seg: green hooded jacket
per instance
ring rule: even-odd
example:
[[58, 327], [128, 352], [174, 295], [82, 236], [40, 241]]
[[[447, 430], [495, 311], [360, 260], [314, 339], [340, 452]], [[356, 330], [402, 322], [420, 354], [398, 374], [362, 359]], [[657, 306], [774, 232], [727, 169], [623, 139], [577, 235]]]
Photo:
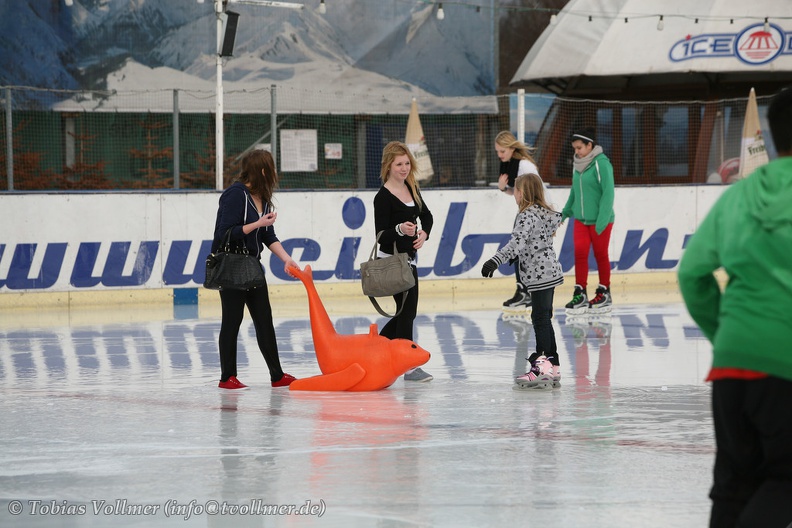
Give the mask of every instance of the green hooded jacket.
[[613, 167], [605, 154], [599, 154], [592, 161], [581, 173], [574, 169], [570, 195], [562, 211], [562, 220], [573, 217], [586, 225], [595, 225], [596, 234], [601, 234], [615, 218], [613, 207], [614, 203], [614, 182]]
[[[742, 368], [792, 380], [792, 316], [785, 306], [792, 297], [792, 157], [782, 157], [758, 169], [746, 179], [736, 182], [722, 194], [687, 244], [678, 271], [680, 290], [691, 316], [713, 345], [713, 367]], [[722, 267], [728, 276], [728, 283], [722, 293], [712, 272]]]

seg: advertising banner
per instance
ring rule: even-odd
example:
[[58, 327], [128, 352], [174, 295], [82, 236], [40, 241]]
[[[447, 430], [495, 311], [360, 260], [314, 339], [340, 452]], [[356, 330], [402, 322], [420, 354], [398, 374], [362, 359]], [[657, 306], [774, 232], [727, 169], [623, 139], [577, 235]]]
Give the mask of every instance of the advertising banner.
[[[203, 283], [205, 260], [211, 246], [219, 192], [170, 192], [154, 193], [0, 193], [0, 294], [7, 292], [200, 287]], [[359, 281], [359, 263], [367, 259], [375, 238], [373, 200], [376, 190], [325, 192], [277, 192], [274, 199], [278, 218], [274, 227], [279, 240], [301, 266], [311, 264], [316, 282]], [[615, 218], [610, 247], [613, 273], [675, 270], [688, 238], [723, 191], [724, 186], [668, 186], [660, 187], [616, 187]], [[517, 209], [513, 199], [494, 189], [427, 190], [422, 194], [435, 220], [430, 236], [418, 255], [419, 276], [431, 279], [480, 278], [480, 266], [508, 241]], [[572, 231], [567, 220], [556, 233], [555, 244], [564, 272], [571, 273], [574, 264]], [[261, 259], [272, 284], [291, 282], [278, 258], [265, 250]], [[567, 200], [569, 188], [548, 188], [548, 200], [558, 211]], [[513, 266], [502, 265], [498, 274], [513, 275]], [[597, 269], [591, 257], [591, 270]]]

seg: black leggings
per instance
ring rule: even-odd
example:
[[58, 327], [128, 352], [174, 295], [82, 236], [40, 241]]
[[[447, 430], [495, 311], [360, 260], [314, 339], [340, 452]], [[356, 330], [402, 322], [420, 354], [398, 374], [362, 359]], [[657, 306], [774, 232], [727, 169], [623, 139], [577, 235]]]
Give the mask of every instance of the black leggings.
[[271, 381], [279, 381], [283, 376], [283, 371], [280, 364], [271, 308], [268, 295], [268, 290], [266, 286], [246, 291], [242, 290], [221, 290], [220, 294], [222, 310], [222, 319], [219, 337], [219, 348], [221, 368], [221, 381], [227, 381], [230, 376], [237, 376], [237, 345], [239, 329], [243, 319], [244, 307], [247, 306], [253, 322], [259, 348], [266, 362], [270, 372]]
[[[413, 341], [413, 324], [417, 314], [419, 292], [417, 268], [411, 265], [413, 277], [415, 278], [415, 286], [409, 290], [402, 312], [397, 316], [391, 319], [380, 331], [380, 335], [392, 339], [401, 338]], [[394, 296], [397, 310], [401, 302], [402, 294]]]
[[531, 292], [532, 306], [531, 318], [534, 329], [536, 340], [536, 352], [529, 357], [530, 362], [535, 361], [539, 356], [543, 355], [547, 357], [551, 364], [555, 365], [559, 365], [555, 335], [552, 323], [553, 309], [554, 288], [549, 288]]

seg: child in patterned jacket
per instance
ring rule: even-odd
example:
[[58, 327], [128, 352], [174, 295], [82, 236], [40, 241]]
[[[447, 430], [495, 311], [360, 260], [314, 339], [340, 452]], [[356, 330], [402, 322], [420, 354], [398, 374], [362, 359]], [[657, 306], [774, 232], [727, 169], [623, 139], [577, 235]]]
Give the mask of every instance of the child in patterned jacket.
[[519, 210], [509, 242], [496, 252], [494, 256], [483, 264], [482, 273], [483, 277], [491, 277], [499, 265], [517, 257], [520, 267], [520, 279], [525, 290], [531, 293], [533, 308], [531, 315], [536, 339], [536, 351], [528, 358], [531, 364], [530, 371], [515, 380], [515, 389], [548, 389], [560, 387], [559, 361], [554, 331], [552, 324], [554, 288], [563, 283], [563, 273], [553, 245], [553, 237], [562, 220], [562, 215], [551, 208], [546, 202], [543, 183], [537, 174], [526, 174], [516, 178], [514, 190], [514, 197]]

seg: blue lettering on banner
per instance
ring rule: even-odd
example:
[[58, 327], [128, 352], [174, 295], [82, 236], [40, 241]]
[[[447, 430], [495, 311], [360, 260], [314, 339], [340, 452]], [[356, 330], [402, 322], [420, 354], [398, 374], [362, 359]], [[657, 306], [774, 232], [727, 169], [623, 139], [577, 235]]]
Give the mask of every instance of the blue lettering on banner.
[[71, 285], [78, 288], [89, 288], [98, 285], [102, 278], [92, 276], [93, 271], [101, 244], [99, 243], [80, 243], [77, 256], [72, 272], [70, 283]]
[[102, 276], [98, 277], [93, 276], [93, 272], [100, 247], [100, 243], [80, 243], [70, 282], [72, 286], [79, 288], [87, 288], [101, 284], [108, 287], [137, 286], [145, 284], [151, 276], [159, 246], [159, 241], [145, 241], [141, 242], [133, 270], [130, 275], [123, 275], [123, 271], [131, 245], [131, 242], [112, 242]]
[[345, 237], [342, 241], [341, 247], [335, 270], [335, 276], [340, 279], [360, 279], [360, 272], [357, 268], [356, 261], [361, 239], [358, 237]]
[[[47, 289], [54, 285], [59, 277], [67, 247], [67, 243], [51, 243], [46, 245], [43, 261], [38, 275], [34, 279], [29, 278], [33, 259], [39, 244], [17, 244], [12, 257], [9, 271], [6, 280], [0, 280], [0, 288], [5, 287], [12, 290], [35, 289]], [[0, 259], [4, 252], [5, 245], [1, 245], [0, 250]]]
[[[317, 261], [321, 254], [321, 246], [317, 241], [306, 238], [300, 239], [289, 239], [281, 242], [283, 247], [289, 255], [294, 255], [295, 249], [302, 249], [302, 253], [299, 260], [304, 263], [311, 263]], [[296, 281], [285, 273], [283, 262], [273, 253], [270, 258], [270, 270], [278, 279], [289, 281]], [[325, 280], [333, 276], [334, 271], [313, 270], [313, 278], [318, 281]]]
[[714, 34], [688, 35], [674, 44], [669, 51], [669, 58], [673, 63], [691, 59], [702, 58], [733, 57], [748, 65], [764, 65], [774, 60], [779, 56], [792, 53], [792, 34], [786, 32], [776, 24], [768, 24], [767, 32], [763, 23], [748, 25], [739, 33], [731, 34]]
[[727, 57], [734, 56], [734, 42], [737, 35], [709, 34], [694, 36], [688, 36], [674, 44], [669, 51], [669, 59], [674, 62], [703, 57]]
[[131, 244], [127, 242], [112, 242], [110, 249], [101, 282], [107, 287], [124, 286], [136, 286], [145, 284], [150, 278], [160, 242], [154, 241], [141, 242], [137, 257], [131, 275], [123, 276], [123, 270]]
[[[360, 280], [360, 272], [356, 263], [358, 253], [361, 241], [360, 237], [345, 237], [342, 242], [335, 270], [335, 276], [340, 279], [349, 279]], [[356, 230], [361, 228], [365, 220], [366, 214], [366, 208], [364, 203], [359, 197], [350, 197], [345, 202], [342, 208], [342, 218], [346, 227], [352, 230]]]
[[677, 264], [679, 260], [664, 259], [662, 258], [668, 239], [668, 229], [662, 228], [653, 233], [642, 245], [641, 242], [643, 231], [637, 230], [632, 230], [628, 231], [623, 248], [621, 257], [617, 265], [617, 269], [628, 269], [636, 263], [645, 252], [646, 254], [646, 267], [652, 269], [669, 269], [674, 268]]
[[188, 274], [184, 273], [188, 255], [193, 241], [185, 240], [187, 241], [174, 241], [171, 245], [170, 249], [163, 273], [163, 283], [166, 285], [181, 285], [193, 282], [197, 284], [202, 284], [205, 278], [205, 262], [202, 258], [211, 252], [212, 240], [206, 240], [202, 241], [199, 253], [201, 256], [197, 262], [192, 272]]
[[[140, 241], [132, 271], [125, 276], [123, 272], [133, 244], [128, 241], [112, 241], [110, 245], [106, 262], [98, 277], [94, 272], [103, 242], [80, 242], [73, 262], [65, 262], [67, 243], [30, 244], [22, 243], [11, 246], [0, 243], [0, 262], [11, 259], [7, 277], [0, 279], [0, 290], [48, 290], [56, 284], [62, 272], [69, 275], [69, 283], [73, 288], [86, 289], [97, 287], [128, 287], [141, 286], [151, 281], [156, 286], [160, 277], [151, 280], [160, 246], [160, 241]], [[468, 206], [467, 202], [451, 202], [438, 242], [438, 247], [434, 262], [419, 262], [419, 276], [453, 277], [464, 274], [479, 265], [510, 240], [510, 233], [473, 233], [461, 236]], [[211, 250], [211, 240], [174, 240], [168, 246], [167, 255], [162, 256], [162, 286], [194, 286], [204, 283], [205, 257]], [[642, 230], [627, 230], [620, 257], [611, 263], [611, 268], [628, 271], [643, 259], [647, 270], [671, 270], [677, 266], [679, 260], [664, 258], [669, 239], [669, 229], [661, 228], [653, 232]], [[332, 279], [356, 280], [360, 277], [358, 265], [361, 237], [347, 236], [340, 239], [340, 246], [334, 265], [326, 269], [314, 269], [314, 276], [317, 281]], [[286, 251], [302, 264], [316, 263], [320, 258], [323, 247], [320, 241], [308, 238], [294, 238], [281, 241]], [[350, 198], [344, 205], [344, 223], [348, 229], [360, 229], [365, 217], [365, 209], [358, 198]], [[565, 231], [559, 254], [562, 269], [567, 272], [574, 267], [574, 230], [569, 226]], [[273, 254], [269, 262], [270, 273], [284, 281], [295, 280], [285, 274], [283, 263]], [[37, 251], [44, 251], [40, 270], [31, 269]], [[514, 275], [513, 265], [503, 264], [499, 270], [504, 275]], [[200, 248], [194, 263], [189, 257], [196, 245]], [[596, 270], [596, 263], [591, 253], [589, 259], [590, 270]], [[684, 235], [683, 249], [691, 235]]]
[[[500, 247], [510, 240], [510, 234], [475, 235], [467, 235], [462, 242], [461, 247], [464, 257], [457, 265], [452, 264], [454, 252], [458, 244], [460, 230], [468, 203], [451, 203], [445, 225], [439, 242], [437, 256], [433, 267], [418, 268], [419, 276], [427, 276], [432, 270], [438, 277], [459, 275], [471, 269], [480, 261], [485, 244], [493, 244]], [[512, 268], [505, 264], [500, 267], [500, 271], [505, 274], [513, 273]]]

